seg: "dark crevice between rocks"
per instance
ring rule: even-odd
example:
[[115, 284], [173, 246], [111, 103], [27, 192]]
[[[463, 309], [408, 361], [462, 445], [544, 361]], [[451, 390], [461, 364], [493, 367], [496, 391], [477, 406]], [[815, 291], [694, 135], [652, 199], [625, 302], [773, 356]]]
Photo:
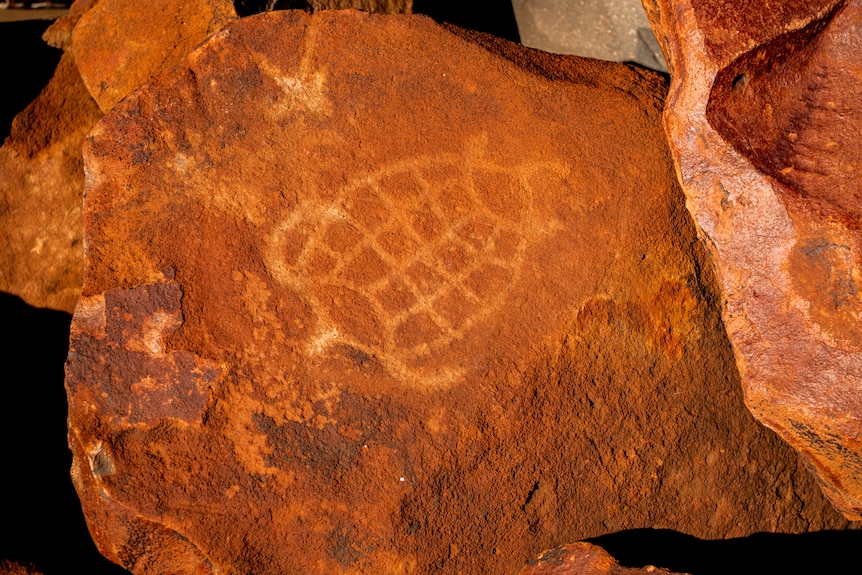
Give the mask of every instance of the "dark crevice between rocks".
[[426, 15], [440, 22], [444, 22], [468, 29], [486, 33], [515, 42], [520, 42], [520, 38], [513, 8], [510, 0], [475, 0], [468, 2], [461, 0], [414, 0], [413, 13]]
[[[426, 15], [440, 22], [444, 22], [468, 29], [486, 33], [515, 42], [521, 42], [511, 0], [474, 0], [467, 2], [460, 0], [414, 0], [412, 11], [416, 14]], [[313, 10], [310, 0], [234, 0], [234, 5], [239, 15], [243, 17], [267, 11], [278, 10], [299, 9], [309, 12]]]
[[809, 575], [815, 573], [846, 573], [848, 565], [858, 564], [858, 552], [862, 547], [862, 530], [824, 531], [791, 535], [787, 534], [759, 533], [746, 537], [723, 540], [703, 540], [671, 530], [635, 529], [600, 536], [587, 541], [602, 547], [622, 565], [628, 567], [640, 567], [651, 565], [693, 575], [761, 575], [765, 573], [780, 573], [784, 575]]
[[127, 572], [101, 556], [89, 535], [81, 508], [70, 477], [71, 454], [67, 446], [67, 407], [64, 386], [64, 364], [68, 349], [71, 316], [66, 313], [29, 306], [16, 296], [0, 291], [0, 365], [3, 371], [0, 387], [0, 433], [4, 462], [0, 476], [0, 518], [4, 535], [0, 539], [0, 558], [34, 566], [45, 575], [63, 575], [73, 573], [86, 573], [92, 575], [120, 575]]
[[312, 6], [308, 0], [234, 0], [233, 4], [237, 13], [241, 18], [260, 13], [277, 10], [287, 10], [296, 9], [308, 12], [312, 12]]
[[41, 37], [47, 27], [52, 23], [48, 20], [30, 20], [0, 23], [0, 54], [4, 55], [0, 63], [0, 70], [3, 88], [0, 92], [0, 142], [4, 141], [9, 135], [13, 118], [30, 104], [47, 84], [59, 62], [62, 52], [46, 44]]

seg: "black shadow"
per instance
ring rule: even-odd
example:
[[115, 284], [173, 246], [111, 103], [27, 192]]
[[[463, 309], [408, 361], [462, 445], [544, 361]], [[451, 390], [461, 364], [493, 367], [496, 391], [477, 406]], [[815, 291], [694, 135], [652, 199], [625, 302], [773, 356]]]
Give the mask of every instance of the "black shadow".
[[0, 434], [4, 462], [0, 476], [0, 519], [4, 535], [0, 537], [0, 558], [32, 564], [46, 575], [81, 573], [96, 575], [120, 575], [128, 573], [100, 555], [87, 530], [81, 507], [70, 478], [71, 454], [67, 446], [67, 407], [64, 386], [64, 364], [68, 348], [71, 317], [68, 313], [31, 307], [15, 296], [0, 292], [0, 410]]
[[414, 13], [427, 15], [440, 22], [445, 22], [469, 29], [486, 33], [515, 42], [521, 42], [511, 0], [414, 0], [413, 7]]
[[35, 99], [51, 78], [63, 52], [46, 44], [41, 38], [44, 31], [52, 22], [47, 20], [28, 20], [0, 23], [0, 72], [2, 79], [0, 93], [0, 143], [8, 137], [13, 118]]
[[636, 529], [601, 536], [587, 541], [602, 547], [623, 566], [636, 567], [651, 565], [693, 575], [761, 575], [771, 573], [786, 575], [809, 575], [817, 573], [850, 573], [859, 568], [859, 555], [862, 550], [862, 531], [825, 531], [790, 535], [786, 534], [758, 533], [747, 537], [723, 540], [703, 540], [670, 530]]
[[[521, 42], [511, 0], [414, 0], [412, 9], [413, 13], [426, 15], [440, 22], [445, 22], [476, 31], [485, 32], [515, 42]], [[234, 0], [234, 5], [239, 15], [243, 17], [270, 10], [300, 9], [311, 12], [312, 6], [309, 0]]]

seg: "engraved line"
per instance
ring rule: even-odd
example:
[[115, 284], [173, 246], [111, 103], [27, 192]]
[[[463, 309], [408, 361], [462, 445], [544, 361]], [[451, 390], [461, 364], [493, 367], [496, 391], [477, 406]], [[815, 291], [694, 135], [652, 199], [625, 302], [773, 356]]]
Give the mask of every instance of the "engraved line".
[[[446, 337], [458, 338], [493, 311], [520, 275], [528, 242], [522, 230], [534, 214], [533, 198], [534, 191], [528, 180], [543, 168], [565, 178], [570, 171], [561, 164], [545, 163], [504, 168], [474, 156], [473, 150], [468, 156], [442, 155], [436, 158], [417, 158], [391, 165], [342, 187], [329, 210], [305, 203], [274, 231], [269, 257], [271, 266], [277, 278], [294, 285], [307, 270], [309, 257], [315, 248], [334, 259], [335, 264], [328, 273], [306, 278], [313, 284], [327, 284], [351, 289], [365, 298], [383, 328], [382, 339], [385, 355], [380, 359], [401, 371], [412, 371], [403, 361], [406, 349], [395, 347], [395, 330], [412, 314], [423, 311], [444, 335], [409, 349], [410, 354], [426, 355]], [[402, 208], [381, 191], [383, 177], [406, 171], [421, 188], [418, 197], [445, 230], [435, 238], [425, 241], [409, 221], [410, 209], [409, 203]], [[477, 194], [476, 177], [479, 170], [505, 175], [517, 182], [522, 211], [514, 223], [498, 215]], [[442, 206], [445, 196], [424, 177], [420, 166], [456, 165], [466, 186], [459, 186], [470, 206], [462, 218], [445, 218]], [[364, 224], [351, 215], [348, 205], [360, 208], [348, 195], [366, 184], [374, 196], [388, 212], [390, 217], [382, 230]], [[360, 287], [355, 282], [337, 277], [367, 246], [389, 268], [382, 276]], [[485, 302], [465, 283], [467, 276], [489, 265], [498, 266], [510, 273], [506, 288]], [[322, 217], [334, 208], [339, 216], [360, 232], [361, 237], [352, 248], [342, 253], [333, 251], [324, 239], [334, 219]], [[326, 225], [312, 226], [294, 266], [287, 266], [281, 257], [275, 258], [287, 231], [301, 227], [302, 220], [312, 221], [319, 215]], [[474, 314], [465, 313], [457, 330], [433, 308], [445, 293], [459, 293], [478, 306], [479, 311]], [[378, 299], [381, 287], [395, 279], [399, 280], [416, 300], [397, 314], [386, 313]], [[382, 247], [379, 241], [380, 234], [393, 229], [406, 233], [417, 245], [416, 253], [402, 263]], [[425, 265], [442, 279], [429, 295], [423, 295], [405, 270], [417, 263]], [[471, 261], [458, 271], [451, 274], [437, 253], [447, 243], [452, 243]], [[458, 235], [469, 223], [488, 224], [491, 229], [487, 238], [478, 246]], [[517, 241], [511, 258], [489, 253], [496, 247], [504, 231], [512, 233]], [[314, 310], [319, 322], [330, 318], [314, 293], [304, 289], [305, 296]], [[375, 346], [360, 344], [349, 334], [340, 334], [339, 338], [373, 354]], [[412, 351], [423, 346], [422, 352]], [[443, 183], [452, 182], [447, 177]]]

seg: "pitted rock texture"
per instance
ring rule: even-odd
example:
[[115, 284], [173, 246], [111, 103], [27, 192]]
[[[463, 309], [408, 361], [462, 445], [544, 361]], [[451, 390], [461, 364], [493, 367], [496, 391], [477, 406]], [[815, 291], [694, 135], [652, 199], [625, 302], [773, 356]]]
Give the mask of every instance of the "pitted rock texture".
[[91, 531], [104, 554], [137, 573], [160, 573], [182, 561], [190, 573], [515, 573], [545, 548], [626, 528], [665, 527], [710, 538], [774, 531], [846, 528], [791, 449], [747, 414], [701, 249], [685, 209], [659, 122], [665, 86], [659, 75], [621, 65], [541, 53], [494, 38], [440, 26], [427, 18], [330, 12], [272, 12], [243, 19], [220, 31], [179, 66], [126, 98], [96, 127], [85, 146], [88, 185], [85, 201], [86, 268], [84, 294], [74, 317], [67, 373], [75, 480]]
[[601, 547], [584, 542], [578, 542], [546, 551], [533, 560], [521, 571], [519, 575], [667, 575], [677, 575], [665, 569], [649, 566], [642, 568], [629, 568], [621, 566], [605, 551]]
[[859, 288], [862, 253], [860, 215], [862, 148], [858, 136], [862, 127], [862, 93], [857, 88], [862, 69], [858, 55], [862, 49], [862, 1], [787, 2], [754, 8], [748, 3], [662, 0], [647, 7], [674, 73], [665, 116], [665, 124], [690, 209], [710, 247], [724, 297], [723, 316], [734, 348], [748, 405], [755, 416], [798, 450], [815, 472], [826, 495], [849, 519], [862, 519], [862, 333], [859, 321], [862, 304]]
[[0, 149], [0, 290], [17, 295], [32, 305], [72, 312], [81, 290], [83, 269], [81, 200], [84, 180], [81, 146], [84, 138], [102, 115], [83, 84], [71, 57], [65, 53], [49, 83], [36, 100], [14, 119], [10, 135]]
[[99, 0], [79, 17], [71, 34], [71, 49], [85, 84], [103, 112], [107, 112], [126, 95], [143, 84], [151, 77], [178, 64], [194, 48], [209, 36], [237, 17], [233, 4], [228, 0], [205, 0], [190, 2], [175, 0], [153, 0], [143, 3], [130, 0]]

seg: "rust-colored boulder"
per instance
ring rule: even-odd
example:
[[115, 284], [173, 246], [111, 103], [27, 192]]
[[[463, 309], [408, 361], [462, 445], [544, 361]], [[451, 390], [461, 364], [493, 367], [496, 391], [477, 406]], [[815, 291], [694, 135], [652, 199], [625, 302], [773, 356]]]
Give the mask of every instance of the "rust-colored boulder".
[[69, 13], [55, 20], [47, 29], [42, 37], [45, 42], [54, 47], [67, 51], [71, 50], [72, 34], [75, 27], [85, 12], [97, 4], [98, 0], [74, 0], [69, 9]]
[[862, 1], [785, 2], [755, 7], [746, 2], [726, 2], [661, 0], [647, 6], [672, 68], [673, 81], [664, 120], [690, 209], [710, 249], [724, 297], [723, 315], [741, 373], [747, 404], [756, 417], [797, 449], [816, 473], [824, 492], [848, 519], [862, 519], [862, 294], [860, 288], [862, 169], [862, 91], [858, 90], [862, 69]]
[[232, 10], [231, 4], [185, 3], [172, 0], [133, 4], [115, 0], [76, 0], [67, 16], [52, 25], [43, 36], [51, 45], [67, 49], [50, 83], [33, 103], [15, 119], [10, 135], [0, 151], [0, 289], [19, 296], [32, 305], [72, 312], [83, 282], [81, 199], [84, 178], [81, 150], [83, 138], [103, 114], [87, 89], [98, 97], [104, 111], [162, 68], [176, 64], [207, 36], [205, 32], [216, 30], [231, 19], [222, 13]]
[[81, 145], [85, 136], [102, 115], [83, 84], [70, 56], [64, 54], [50, 82], [34, 102], [14, 119], [10, 135], [0, 149], [0, 290], [17, 295], [32, 305], [72, 312], [81, 290], [83, 273], [81, 199], [84, 181]]
[[670, 571], [652, 566], [647, 566], [643, 568], [629, 568], [620, 566], [615, 559], [600, 547], [586, 542], [577, 542], [546, 551], [533, 560], [518, 575], [671, 575], [675, 575]]
[[[133, 0], [91, 0], [91, 5], [83, 6], [66, 19], [74, 23], [70, 44], [85, 83], [102, 110], [106, 112], [130, 92], [144, 84], [149, 78], [178, 64], [194, 47], [238, 16], [233, 0], [206, 0], [194, 2], [179, 0], [154, 0], [143, 3]], [[309, 0], [303, 4], [310, 11], [353, 8], [379, 13], [394, 14], [411, 13], [413, 0]], [[251, 11], [270, 9], [279, 5], [275, 2], [267, 2]], [[51, 37], [56, 45], [63, 45], [59, 29]]]
[[617, 64], [540, 53], [497, 39], [437, 25], [431, 19], [331, 12], [275, 12], [242, 19], [218, 33], [183, 63], [125, 99], [96, 127], [86, 145], [85, 288], [74, 318], [67, 374], [75, 481], [91, 531], [103, 553], [137, 573], [157, 573], [182, 561], [186, 572], [293, 573], [514, 573], [545, 548], [631, 527], [665, 527], [708, 538], [774, 531], [846, 528], [790, 449], [747, 414], [715, 300], [714, 287], [682, 200], [659, 121], [665, 84], [658, 74]]
[[201, 0], [192, 2], [179, 0], [100, 0], [78, 18], [71, 37], [71, 48], [85, 84], [103, 112], [107, 112], [128, 93], [142, 85], [151, 77], [178, 64], [194, 47], [237, 17], [231, 0]]

